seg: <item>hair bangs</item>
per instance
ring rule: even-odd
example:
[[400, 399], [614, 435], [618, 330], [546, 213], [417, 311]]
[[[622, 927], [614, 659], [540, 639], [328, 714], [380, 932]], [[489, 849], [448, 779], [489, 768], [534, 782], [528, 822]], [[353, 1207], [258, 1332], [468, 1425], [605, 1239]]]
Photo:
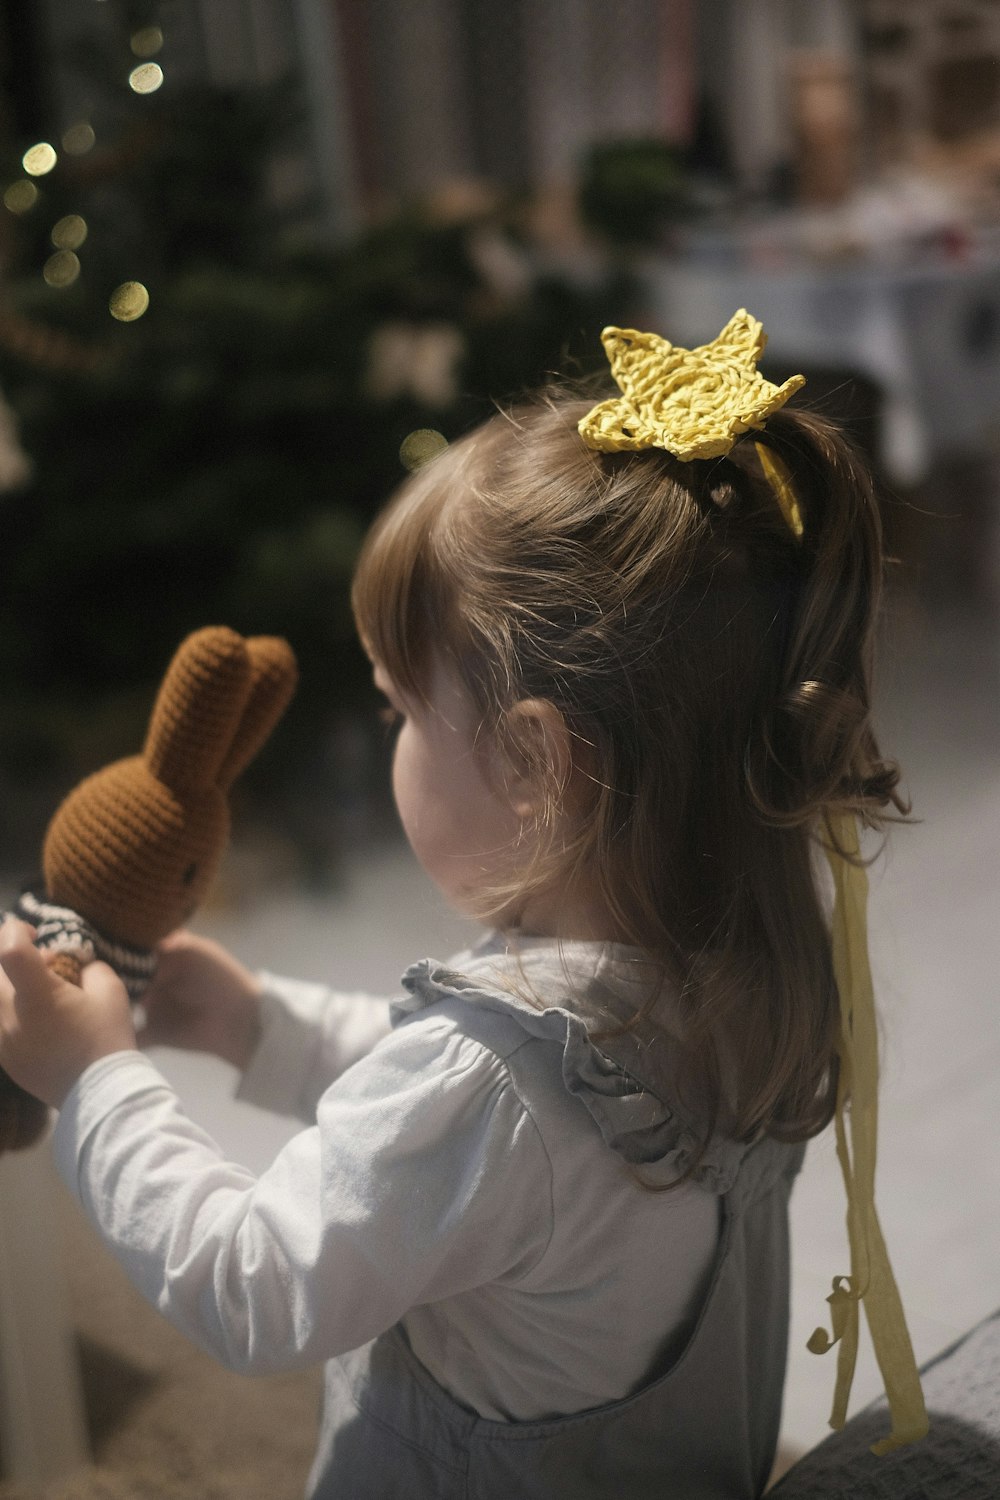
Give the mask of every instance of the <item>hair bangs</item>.
[[431, 641], [441, 639], [450, 592], [438, 538], [451, 478], [450, 449], [426, 465], [406, 483], [369, 532], [361, 551], [354, 576], [351, 599], [356, 626], [365, 650], [403, 694], [423, 699], [429, 678]]

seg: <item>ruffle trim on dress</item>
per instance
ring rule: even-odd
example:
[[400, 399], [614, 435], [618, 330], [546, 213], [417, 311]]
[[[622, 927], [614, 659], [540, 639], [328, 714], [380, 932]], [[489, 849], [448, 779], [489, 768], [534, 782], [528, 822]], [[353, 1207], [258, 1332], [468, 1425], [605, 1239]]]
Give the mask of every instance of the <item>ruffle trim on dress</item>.
[[[519, 995], [484, 982], [483, 970], [497, 974], [497, 962], [477, 956], [461, 971], [426, 958], [410, 966], [401, 979], [407, 994], [391, 1004], [392, 1024], [441, 1001], [457, 998], [477, 1007], [484, 1007], [515, 1020], [530, 1036], [562, 1044], [562, 1080], [567, 1091], [583, 1103], [599, 1128], [606, 1145], [630, 1164], [655, 1168], [655, 1184], [667, 1183], [683, 1175], [700, 1155], [692, 1180], [718, 1195], [731, 1189], [748, 1146], [716, 1135], [701, 1154], [702, 1138], [693, 1119], [687, 1118], [674, 1101], [662, 1097], [667, 1091], [655, 1077], [654, 1049], [631, 1033], [593, 1043], [583, 1018], [563, 1005], [537, 1009]], [[607, 990], [606, 977], [600, 983]]]

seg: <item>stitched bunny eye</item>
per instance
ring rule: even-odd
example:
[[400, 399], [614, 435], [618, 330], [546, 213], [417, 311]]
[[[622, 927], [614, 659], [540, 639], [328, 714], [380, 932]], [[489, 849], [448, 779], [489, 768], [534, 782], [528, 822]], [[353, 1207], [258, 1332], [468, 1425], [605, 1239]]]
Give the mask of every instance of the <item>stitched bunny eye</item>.
[[192, 862], [183, 873], [182, 882], [185, 886], [189, 886], [193, 881], [197, 872], [198, 867], [196, 862]]

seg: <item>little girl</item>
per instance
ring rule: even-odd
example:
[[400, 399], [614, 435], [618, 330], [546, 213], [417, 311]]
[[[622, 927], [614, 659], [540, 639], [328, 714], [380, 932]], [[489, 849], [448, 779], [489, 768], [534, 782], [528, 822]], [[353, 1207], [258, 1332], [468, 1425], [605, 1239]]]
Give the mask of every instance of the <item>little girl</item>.
[[[853, 813], [872, 826], [896, 799], [897, 771], [880, 756], [869, 720], [870, 649], [881, 571], [879, 518], [867, 473], [827, 421], [784, 407], [800, 378], [775, 389], [756, 372], [761, 326], [741, 312], [713, 344], [689, 353], [647, 334], [605, 332], [621, 396], [594, 407], [557, 393], [494, 418], [411, 477], [368, 537], [353, 589], [357, 624], [396, 731], [393, 791], [413, 851], [449, 901], [490, 928], [479, 945], [447, 962], [415, 962], [392, 1004], [248, 972], [216, 945], [182, 932], [165, 943], [145, 1039], [212, 1050], [242, 1068], [242, 1095], [307, 1122], [260, 1178], [224, 1160], [137, 1045], [123, 986], [97, 963], [76, 990], [48, 974], [23, 924], [8, 921], [0, 938], [0, 1063], [61, 1113], [53, 1142], [62, 1173], [140, 1290], [183, 1331], [230, 1367], [248, 1373], [327, 1362], [325, 1416], [308, 1492], [319, 1500], [748, 1497], [761, 1493], [775, 1452], [786, 1354], [789, 1192], [807, 1140], [841, 1112], [848, 1086], [859, 1116], [861, 1022], [835, 964], [815, 856], [825, 846], [850, 887]], [[852, 1277], [834, 1292], [834, 1321], [854, 1320], [878, 1234], [855, 1212]]]

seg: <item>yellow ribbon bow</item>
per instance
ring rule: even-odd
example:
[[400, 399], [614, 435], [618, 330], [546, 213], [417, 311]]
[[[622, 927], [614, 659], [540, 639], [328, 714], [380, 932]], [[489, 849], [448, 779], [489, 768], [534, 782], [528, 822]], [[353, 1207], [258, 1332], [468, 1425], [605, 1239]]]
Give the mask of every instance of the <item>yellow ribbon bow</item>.
[[[840, 1068], [835, 1119], [837, 1150], [847, 1196], [847, 1222], [851, 1268], [849, 1277], [835, 1277], [830, 1298], [832, 1335], [817, 1327], [807, 1345], [813, 1353], [824, 1353], [839, 1341], [837, 1378], [830, 1426], [838, 1430], [844, 1425], [858, 1347], [859, 1305], [863, 1305], [889, 1404], [892, 1431], [871, 1449], [880, 1456], [924, 1436], [929, 1426], [919, 1377], [898, 1289], [891, 1268], [874, 1204], [877, 1126], [878, 1051], [873, 989], [867, 942], [867, 874], [859, 861], [858, 823], [851, 813], [827, 816], [830, 844], [826, 852], [834, 880], [835, 896], [832, 926], [833, 962], [841, 1009]], [[850, 1133], [844, 1121], [848, 1098], [850, 1102]]]

